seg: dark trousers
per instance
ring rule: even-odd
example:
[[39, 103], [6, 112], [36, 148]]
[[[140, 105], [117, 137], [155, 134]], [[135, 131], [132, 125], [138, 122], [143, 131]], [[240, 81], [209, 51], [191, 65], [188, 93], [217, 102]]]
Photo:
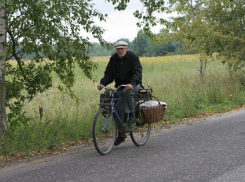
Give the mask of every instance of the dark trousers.
[[115, 108], [117, 112], [121, 118], [124, 116], [124, 113], [133, 113], [135, 112], [134, 103], [134, 95], [138, 92], [140, 88], [140, 83], [133, 88], [133, 90], [127, 90], [126, 88], [120, 89], [118, 89], [116, 93], [117, 93], [118, 97], [123, 98], [123, 99], [118, 100], [115, 106]]

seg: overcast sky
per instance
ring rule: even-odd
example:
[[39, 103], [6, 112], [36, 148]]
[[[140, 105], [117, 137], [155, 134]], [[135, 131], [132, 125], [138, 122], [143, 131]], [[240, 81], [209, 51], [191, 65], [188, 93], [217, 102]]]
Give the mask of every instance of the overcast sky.
[[[138, 32], [140, 29], [136, 26], [137, 20], [138, 19], [134, 17], [133, 13], [137, 10], [141, 10], [143, 6], [142, 7], [142, 3], [138, 0], [131, 0], [126, 10], [124, 11], [118, 11], [114, 10], [114, 8], [110, 3], [106, 3], [105, 0], [95, 0], [92, 2], [96, 5], [95, 6], [94, 8], [98, 10], [102, 13], [104, 13], [108, 14], [108, 17], [106, 22], [104, 22], [96, 21], [96, 24], [106, 30], [103, 36], [104, 39], [109, 42], [114, 42], [121, 38], [127, 38], [131, 41], [136, 37]], [[153, 33], [157, 33], [160, 31], [160, 27], [158, 26], [153, 29]], [[92, 36], [89, 36], [91, 41], [94, 42], [98, 42], [97, 40], [92, 38]]]

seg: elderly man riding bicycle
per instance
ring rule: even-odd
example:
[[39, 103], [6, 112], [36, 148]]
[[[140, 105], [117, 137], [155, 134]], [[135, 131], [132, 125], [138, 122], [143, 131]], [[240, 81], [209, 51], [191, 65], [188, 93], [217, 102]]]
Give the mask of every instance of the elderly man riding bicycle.
[[[128, 44], [123, 41], [119, 41], [115, 43], [116, 53], [111, 56], [108, 64], [104, 73], [104, 77], [101, 80], [99, 85], [96, 87], [100, 90], [105, 86], [115, 81], [115, 88], [123, 84], [127, 85], [125, 87], [117, 90], [117, 96], [124, 98], [116, 102], [115, 108], [122, 117], [129, 115], [129, 121], [128, 119], [129, 126], [135, 122], [134, 105], [134, 96], [139, 90], [142, 83], [142, 67], [140, 62], [139, 57], [132, 52], [128, 50]], [[117, 146], [121, 143], [125, 141], [126, 136], [124, 132], [120, 123], [116, 123], [118, 124], [118, 135], [115, 142], [115, 146]]]

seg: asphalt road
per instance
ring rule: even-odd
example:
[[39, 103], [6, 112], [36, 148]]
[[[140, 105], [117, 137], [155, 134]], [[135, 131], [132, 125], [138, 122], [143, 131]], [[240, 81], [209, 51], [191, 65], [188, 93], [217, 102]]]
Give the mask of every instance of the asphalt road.
[[245, 182], [245, 110], [240, 110], [208, 118], [195, 121], [194, 124], [190, 122], [157, 132], [152, 134], [146, 145], [142, 147], [136, 147], [129, 139], [124, 143], [117, 147], [107, 156], [102, 156], [94, 149], [93, 145], [89, 145], [74, 148], [60, 155], [44, 157], [34, 160], [19, 162], [4, 167], [0, 169], [0, 182], [80, 182], [84, 181], [89, 182], [95, 181], [106, 182], [110, 181], [141, 182], [149, 181], [162, 182]]

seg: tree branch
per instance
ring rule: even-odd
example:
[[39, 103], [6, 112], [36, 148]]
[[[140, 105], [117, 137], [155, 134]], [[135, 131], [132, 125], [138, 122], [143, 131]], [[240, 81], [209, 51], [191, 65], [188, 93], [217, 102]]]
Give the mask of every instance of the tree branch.
[[23, 74], [23, 69], [21, 63], [21, 61], [16, 52], [16, 43], [13, 35], [11, 31], [11, 30], [8, 29], [7, 31], [10, 37], [13, 44], [12, 49], [13, 49], [12, 54], [15, 58], [17, 62], [19, 67]]

